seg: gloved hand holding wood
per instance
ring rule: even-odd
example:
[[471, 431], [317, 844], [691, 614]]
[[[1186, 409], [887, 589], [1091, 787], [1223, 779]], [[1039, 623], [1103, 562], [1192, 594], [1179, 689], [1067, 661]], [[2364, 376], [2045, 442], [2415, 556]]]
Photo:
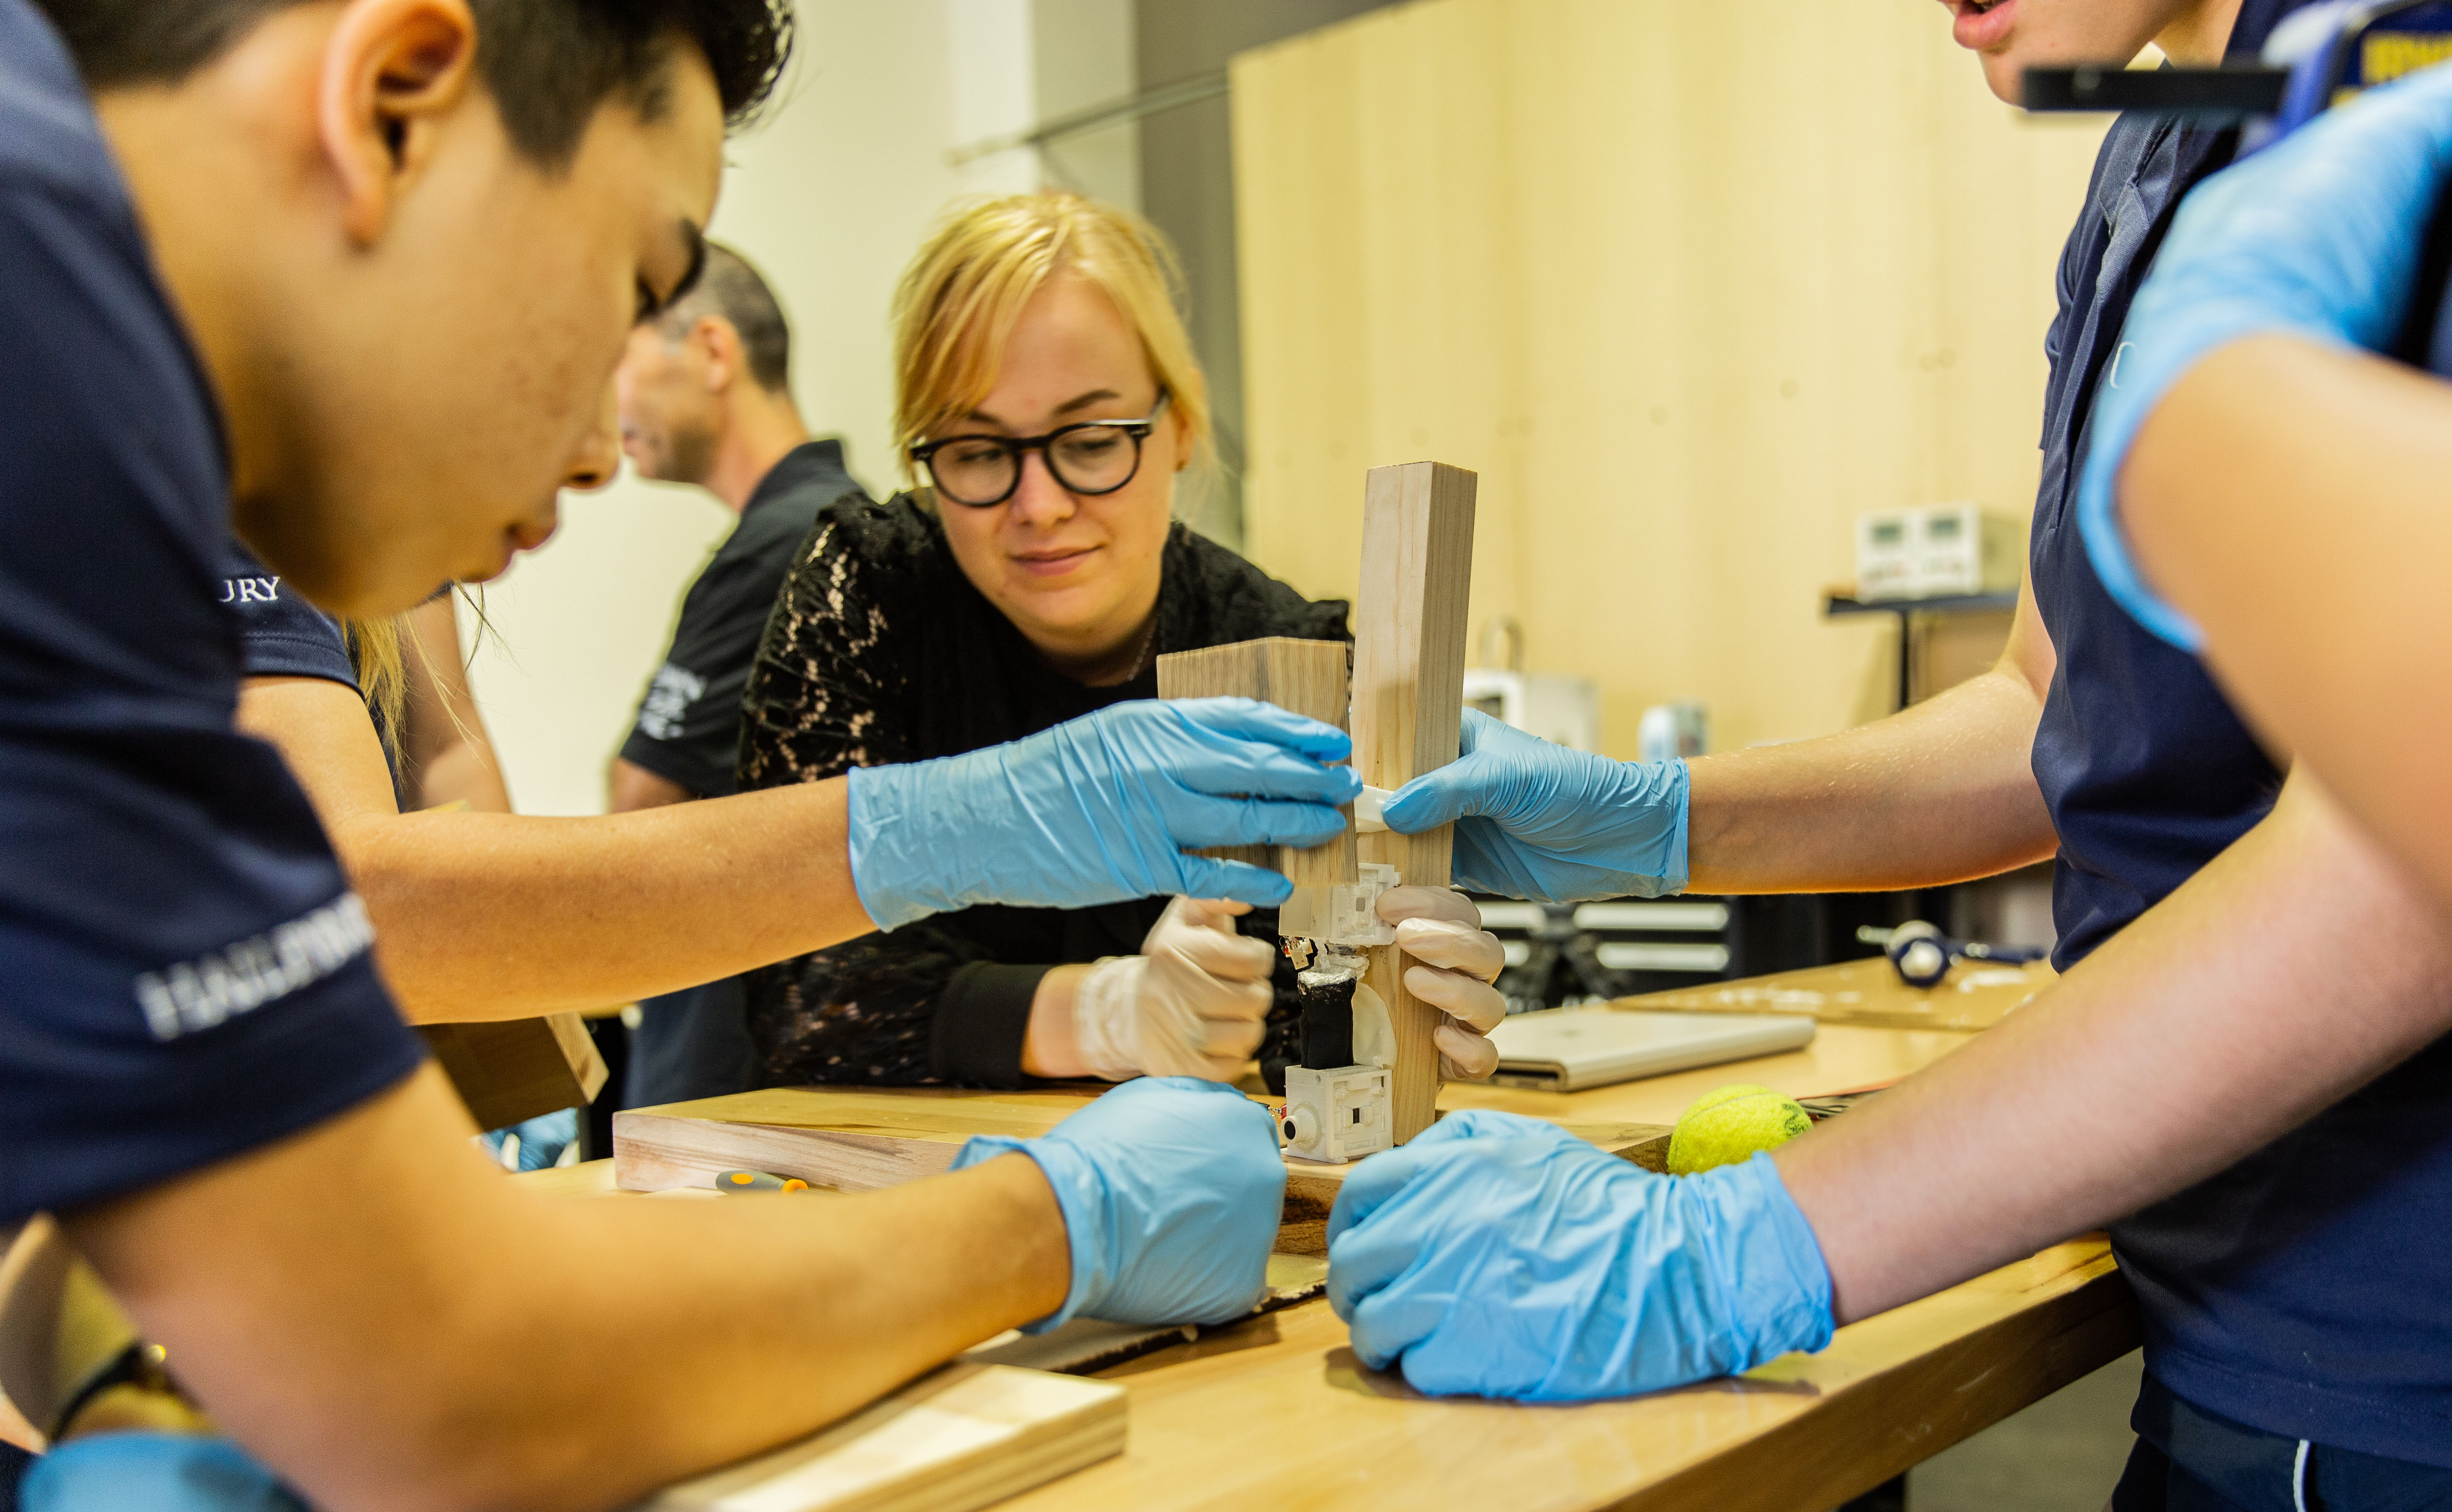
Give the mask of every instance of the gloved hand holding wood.
[[1464, 893], [1446, 888], [1398, 887], [1381, 894], [1376, 905], [1379, 917], [1396, 926], [1396, 943], [1412, 959], [1405, 972], [1405, 986], [1417, 998], [1441, 1010], [1448, 1017], [1432, 1031], [1440, 1055], [1443, 1080], [1487, 1080], [1496, 1069], [1497, 1051], [1485, 1035], [1507, 1016], [1506, 1000], [1492, 984], [1506, 965], [1503, 943], [1482, 928], [1479, 910]]
[[1260, 1045], [1270, 1006], [1275, 952], [1266, 941], [1236, 934], [1232, 920], [1250, 910], [1247, 904], [1177, 896], [1146, 936], [1140, 955], [1106, 958], [1094, 966], [1076, 990], [1073, 1008], [1076, 1044], [1089, 1072], [1117, 1082], [1137, 1075], [1181, 1075], [1226, 1082], [1239, 1074]]

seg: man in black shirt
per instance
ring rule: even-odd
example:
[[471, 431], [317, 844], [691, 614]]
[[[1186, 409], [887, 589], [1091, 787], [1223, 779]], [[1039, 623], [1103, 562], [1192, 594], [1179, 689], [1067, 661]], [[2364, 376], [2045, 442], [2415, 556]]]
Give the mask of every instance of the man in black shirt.
[[[668, 655], [647, 688], [634, 728], [609, 772], [610, 810], [622, 813], [734, 792], [740, 707], [764, 625], [797, 550], [823, 505], [860, 489], [846, 472], [840, 441], [812, 441], [790, 393], [790, 330], [778, 302], [759, 271], [732, 249], [710, 244], [701, 282], [692, 294], [635, 327], [617, 376], [623, 446], [643, 477], [702, 486], [741, 520], [687, 592]], [[631, 1042], [623, 1102], [637, 1107], [728, 1093], [749, 1087], [755, 1069], [740, 978], [727, 978], [646, 1000]]]

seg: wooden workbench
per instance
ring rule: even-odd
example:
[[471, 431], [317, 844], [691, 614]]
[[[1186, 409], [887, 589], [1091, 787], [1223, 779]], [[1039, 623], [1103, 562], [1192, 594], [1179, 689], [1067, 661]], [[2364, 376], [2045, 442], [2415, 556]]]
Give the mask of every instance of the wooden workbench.
[[[1631, 1400], [1555, 1407], [1423, 1398], [1396, 1377], [1362, 1370], [1324, 1300], [1257, 1318], [1101, 1372], [1131, 1390], [1127, 1452], [1002, 1504], [1019, 1510], [1271, 1507], [1275, 1512], [1394, 1505], [1555, 1512], [1606, 1507], [1820, 1510], [1871, 1487], [2138, 1346], [2136, 1308], [2102, 1238], [2078, 1239], [1947, 1291], [1842, 1329], [1826, 1351], [1778, 1360], [1746, 1376]], [[1827, 987], [1845, 981], [1850, 1001], [1832, 992], [1815, 1043], [1798, 1051], [1572, 1094], [1456, 1084], [1442, 1089], [1441, 1109], [1493, 1108], [1572, 1123], [1668, 1123], [1701, 1091], [1733, 1081], [1758, 1081], [1798, 1097], [1823, 1096], [1884, 1085], [1933, 1062], [1972, 1038], [1969, 1031], [1880, 1029], [1844, 1020], [1890, 990], [1859, 969], [1831, 968]], [[522, 1179], [565, 1192], [611, 1190], [610, 1162]], [[1812, 973], [1790, 973], [1783, 986], [1811, 992]]]
[[1747, 1375], [1640, 1398], [1563, 1407], [1421, 1398], [1395, 1377], [1362, 1370], [1324, 1300], [1278, 1312], [1105, 1372], [1130, 1388], [1131, 1431], [1125, 1454], [1002, 1504], [1018, 1512], [1269, 1507], [1275, 1512], [1398, 1506], [1555, 1512], [1612, 1507], [1820, 1512], [1860, 1493], [2138, 1346], [2136, 1309], [2103, 1241], [2077, 1240], [1949, 1290], [1843, 1329], [1821, 1354], [1785, 1357]]

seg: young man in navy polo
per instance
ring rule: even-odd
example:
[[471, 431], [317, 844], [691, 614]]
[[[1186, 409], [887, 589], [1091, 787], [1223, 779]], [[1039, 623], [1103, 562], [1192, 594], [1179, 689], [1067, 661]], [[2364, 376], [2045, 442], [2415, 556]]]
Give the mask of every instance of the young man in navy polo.
[[[323, 1505], [600, 1507], [805, 1431], [1005, 1326], [1075, 1313], [1181, 1321], [1235, 1316], [1257, 1298], [1284, 1178], [1265, 1114], [1232, 1090], [1156, 1079], [1122, 1087], [1040, 1141], [974, 1141], [948, 1177], [858, 1198], [689, 1205], [554, 1202], [516, 1188], [471, 1148], [465, 1117], [390, 1005], [367, 924], [302, 795], [270, 749], [231, 731], [241, 661], [218, 571], [232, 526], [284, 584], [335, 614], [397, 613], [445, 581], [487, 578], [552, 530], [558, 482], [591, 466], [616, 362], [632, 324], [689, 286], [720, 179], [724, 130], [766, 94], [787, 52], [789, 9], [768, 0], [0, 0], [0, 1228], [45, 1209], [237, 1443]], [[1236, 699], [1127, 706], [1006, 748], [773, 794], [793, 810], [749, 815], [719, 861], [790, 878], [793, 914], [747, 926], [844, 938], [992, 896], [1072, 906], [1174, 890], [1271, 902], [1284, 886], [1184, 853], [1235, 840], [1313, 843], [1343, 828], [1342, 736]], [[67, 1438], [27, 1474], [29, 1507], [190, 1506], [266, 1473], [226, 1446], [196, 1475], [196, 1442], [129, 1434]]]

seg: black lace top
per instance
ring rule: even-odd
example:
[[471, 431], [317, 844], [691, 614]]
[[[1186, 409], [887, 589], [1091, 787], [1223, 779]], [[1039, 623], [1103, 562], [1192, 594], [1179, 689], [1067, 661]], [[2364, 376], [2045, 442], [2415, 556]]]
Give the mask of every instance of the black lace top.
[[[1157, 696], [1154, 665], [1117, 687], [1089, 688], [1049, 668], [1018, 630], [962, 576], [939, 523], [904, 495], [881, 504], [848, 497], [821, 511], [770, 619], [745, 695], [739, 754], [742, 790], [831, 778], [852, 768], [938, 757], [1016, 739], [1113, 703]], [[1050, 967], [1135, 952], [1166, 903], [1161, 897], [1078, 911], [981, 905], [761, 969], [748, 977], [748, 1019], [766, 1084], [838, 1083], [1018, 1086], [1031, 998]], [[1226, 549], [1176, 524], [1164, 548], [1153, 655], [1274, 636], [1350, 640], [1345, 601], [1311, 602]], [[1291, 1018], [1291, 974], [1283, 971], [1273, 1039]], [[1244, 932], [1274, 937], [1275, 916], [1249, 916]]]

